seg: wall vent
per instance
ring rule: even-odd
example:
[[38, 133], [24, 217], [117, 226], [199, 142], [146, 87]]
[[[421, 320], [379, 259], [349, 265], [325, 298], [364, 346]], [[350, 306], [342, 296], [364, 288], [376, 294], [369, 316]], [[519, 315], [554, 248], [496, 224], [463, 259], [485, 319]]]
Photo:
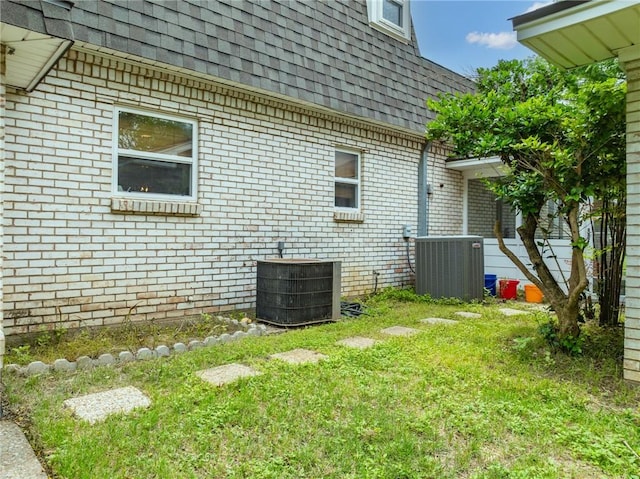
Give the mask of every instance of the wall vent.
[[257, 261], [257, 270], [256, 316], [257, 320], [280, 326], [297, 326], [336, 320], [340, 319], [341, 261], [307, 259], [281, 258]]
[[466, 301], [483, 298], [484, 278], [484, 263], [483, 238], [478, 236], [447, 236], [437, 237], [415, 237], [416, 287], [416, 293], [421, 295], [428, 294], [433, 298], [458, 298]]

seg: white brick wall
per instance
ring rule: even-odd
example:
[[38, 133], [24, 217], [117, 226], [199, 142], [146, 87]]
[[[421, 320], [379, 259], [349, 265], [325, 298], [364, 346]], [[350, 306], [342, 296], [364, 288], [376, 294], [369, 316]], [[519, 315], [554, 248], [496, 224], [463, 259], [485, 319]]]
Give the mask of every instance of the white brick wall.
[[[422, 138], [300, 108], [198, 80], [182, 78], [72, 50], [36, 90], [29, 94], [8, 92], [5, 215], [5, 328], [8, 333], [28, 332], [45, 327], [116, 324], [129, 314], [135, 319], [160, 319], [255, 306], [255, 260], [277, 256], [277, 241], [286, 241], [285, 257], [323, 257], [342, 260], [343, 296], [363, 294], [373, 290], [374, 270], [380, 272], [379, 286], [408, 284], [413, 281], [406, 260], [401, 225], [417, 226], [417, 175]], [[178, 215], [151, 213], [155, 205], [139, 204], [133, 208], [111, 198], [113, 106], [118, 105], [146, 108], [199, 120], [198, 206]], [[429, 180], [434, 186], [430, 209], [430, 235], [462, 232], [461, 174], [444, 170], [444, 152], [436, 149], [430, 153]], [[362, 222], [335, 222], [333, 196], [333, 166], [335, 146], [362, 150]]]

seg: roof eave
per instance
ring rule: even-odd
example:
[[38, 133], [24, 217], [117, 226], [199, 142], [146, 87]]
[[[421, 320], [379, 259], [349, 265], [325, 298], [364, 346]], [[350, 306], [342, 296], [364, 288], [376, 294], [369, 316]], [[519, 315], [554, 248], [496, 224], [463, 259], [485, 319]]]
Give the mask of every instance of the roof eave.
[[640, 1], [630, 1], [592, 0], [590, 1], [571, 1], [559, 2], [512, 19], [513, 27], [518, 35], [518, 41], [553, 63], [565, 68], [571, 68], [588, 64], [616, 56], [618, 51], [638, 43], [640, 30], [635, 22], [610, 22], [611, 17], [630, 16], [640, 16]]
[[74, 40], [72, 25], [70, 19], [70, 11], [74, 3], [66, 0], [46, 0], [39, 2], [22, 2], [3, 0], [0, 4], [0, 35], [6, 61], [5, 82], [9, 86], [30, 92], [35, 88], [64, 55], [73, 44]]

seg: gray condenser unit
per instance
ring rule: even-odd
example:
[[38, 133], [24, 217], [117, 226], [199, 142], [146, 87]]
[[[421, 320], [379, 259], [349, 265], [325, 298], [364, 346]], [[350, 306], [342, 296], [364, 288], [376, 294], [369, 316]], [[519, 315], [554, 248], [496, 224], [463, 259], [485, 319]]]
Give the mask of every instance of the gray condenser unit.
[[484, 263], [483, 238], [478, 236], [443, 236], [439, 237], [415, 237], [416, 289], [416, 293], [421, 295], [428, 294], [434, 298], [459, 298], [465, 300], [483, 299], [484, 282]]

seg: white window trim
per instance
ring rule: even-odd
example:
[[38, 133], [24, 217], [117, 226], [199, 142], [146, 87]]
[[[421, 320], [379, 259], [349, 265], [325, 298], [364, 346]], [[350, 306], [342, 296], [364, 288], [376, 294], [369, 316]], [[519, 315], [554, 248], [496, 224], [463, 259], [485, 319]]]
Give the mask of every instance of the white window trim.
[[[132, 108], [131, 107], [115, 106], [112, 124], [113, 128], [112, 151], [112, 196], [141, 199], [169, 201], [197, 201], [198, 167], [198, 122], [193, 119], [173, 115], [169, 115], [152, 110]], [[179, 122], [192, 124], [192, 158], [149, 152], [143, 152], [138, 150], [120, 149], [118, 145], [119, 135], [119, 112], [124, 112], [154, 117]], [[145, 159], [186, 164], [191, 164], [191, 183], [190, 187], [191, 195], [187, 196], [154, 193], [126, 192], [118, 190], [118, 158], [119, 154], [127, 155]]]
[[411, 25], [410, 4], [410, 0], [393, 0], [402, 4], [403, 24], [403, 28], [387, 20], [383, 16], [383, 0], [367, 0], [367, 6], [369, 22], [372, 27], [405, 43], [409, 43], [411, 39]]
[[[357, 168], [358, 178], [356, 179], [340, 177], [334, 175], [334, 211], [338, 212], [353, 213], [360, 213], [361, 209], [361, 194], [362, 186], [361, 182], [362, 176], [362, 156], [360, 151], [346, 149], [344, 148], [335, 148], [334, 153], [334, 172], [335, 170], [335, 153], [341, 152], [357, 156]], [[356, 185], [356, 202], [357, 206], [356, 208], [342, 207], [335, 206], [335, 186], [337, 183], [350, 184]]]

